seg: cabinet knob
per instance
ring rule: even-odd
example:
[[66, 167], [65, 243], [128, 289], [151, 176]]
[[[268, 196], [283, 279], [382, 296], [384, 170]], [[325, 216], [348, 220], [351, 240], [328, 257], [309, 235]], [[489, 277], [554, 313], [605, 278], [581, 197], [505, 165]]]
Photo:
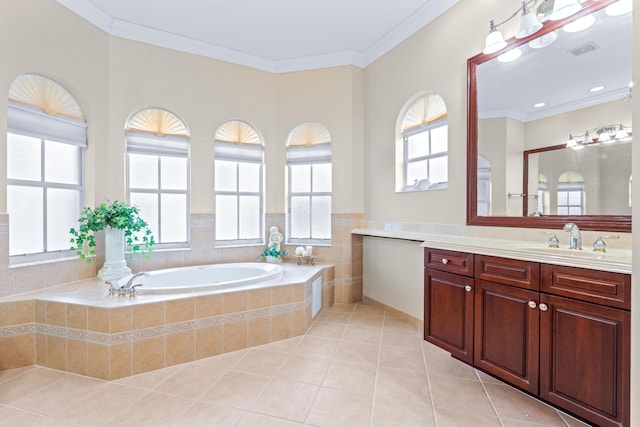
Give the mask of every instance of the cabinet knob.
[[539, 305], [539, 309], [542, 311], [546, 311], [548, 310], [548, 306], [546, 304], [542, 303]]
[[466, 292], [470, 292], [474, 289], [471, 286], [467, 285], [466, 285], [464, 289], [465, 289]]
[[528, 304], [529, 307], [533, 309], [535, 309], [537, 306], [536, 302], [532, 301], [529, 301]]
[[449, 260], [447, 258], [443, 258], [442, 260], [442, 264], [446, 264], [444, 265], [448, 264]]

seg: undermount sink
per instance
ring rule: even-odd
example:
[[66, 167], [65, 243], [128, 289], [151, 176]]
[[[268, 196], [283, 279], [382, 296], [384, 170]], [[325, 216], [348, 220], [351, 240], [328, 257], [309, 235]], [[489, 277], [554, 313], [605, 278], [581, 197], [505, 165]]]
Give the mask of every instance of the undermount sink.
[[606, 252], [595, 252], [589, 248], [587, 248], [580, 250], [564, 248], [542, 247], [538, 246], [526, 247], [527, 246], [518, 248], [524, 251], [553, 256], [587, 259], [593, 259], [617, 261], [621, 261], [627, 258], [630, 262], [631, 256], [631, 250], [609, 249]]

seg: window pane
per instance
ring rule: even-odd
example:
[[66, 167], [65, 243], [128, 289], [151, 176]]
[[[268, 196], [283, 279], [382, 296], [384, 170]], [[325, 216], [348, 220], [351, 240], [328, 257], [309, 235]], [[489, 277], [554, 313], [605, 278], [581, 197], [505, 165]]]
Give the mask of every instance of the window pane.
[[291, 197], [291, 238], [310, 238], [310, 198], [306, 196], [302, 197]]
[[312, 238], [321, 239], [331, 239], [331, 196], [317, 196], [312, 199], [312, 215], [313, 221]]
[[69, 249], [70, 241], [69, 229], [73, 227], [77, 227], [77, 222], [80, 212], [80, 193], [78, 190], [58, 189], [51, 188], [47, 190], [47, 251], [53, 251]]
[[331, 175], [332, 171], [331, 164], [327, 163], [328, 164], [314, 164], [312, 168], [313, 178], [313, 192], [331, 192], [332, 188], [332, 177]]
[[568, 208], [565, 206], [558, 206], [557, 213], [559, 215], [567, 215], [568, 213]]
[[160, 236], [162, 240], [158, 243], [179, 242], [187, 242], [187, 196], [183, 194], [161, 194], [161, 232]]
[[582, 215], [582, 208], [580, 207], [569, 207], [568, 212], [569, 215]]
[[216, 160], [215, 163], [215, 191], [237, 191], [237, 177], [236, 168], [237, 163], [228, 161]]
[[311, 165], [291, 165], [290, 168], [291, 193], [306, 192], [311, 192]]
[[188, 175], [187, 168], [188, 158], [168, 157], [164, 156], [160, 158], [161, 162], [161, 189], [180, 190], [187, 190], [188, 186]]
[[430, 176], [429, 178], [431, 183], [446, 182], [448, 178], [447, 169], [447, 156], [435, 158], [430, 160]]
[[256, 239], [260, 238], [260, 196], [240, 196], [239, 235], [239, 239]]
[[160, 240], [158, 221], [158, 194], [130, 193], [130, 204], [138, 207], [141, 218], [147, 222], [156, 240]]
[[80, 148], [69, 144], [46, 140], [45, 143], [45, 180], [51, 182], [80, 185], [79, 158]]
[[428, 160], [421, 160], [423, 161], [408, 163], [407, 166], [407, 180], [406, 185], [411, 186], [415, 185], [417, 181], [428, 178], [428, 172], [427, 168], [428, 164]]
[[[16, 186], [9, 185], [7, 188], [7, 200], [10, 223], [10, 255], [44, 252], [43, 234], [43, 188]], [[70, 238], [67, 234], [67, 243]]]
[[562, 205], [566, 206], [568, 201], [568, 192], [562, 191], [558, 191], [557, 197], [558, 199], [558, 205]]
[[216, 240], [235, 240], [238, 238], [237, 209], [237, 196], [219, 195], [221, 196], [216, 196], [216, 215], [215, 220], [216, 236]]
[[568, 192], [569, 201], [569, 205], [575, 205], [573, 206], [579, 205], [577, 206], [581, 205], [581, 200], [582, 192], [578, 191], [570, 191], [572, 192]]
[[134, 154], [129, 154], [129, 184], [130, 188], [158, 189], [158, 157], [154, 156]]
[[425, 131], [408, 137], [407, 148], [407, 158], [412, 159], [418, 157], [425, 156], [429, 154], [429, 132]]
[[439, 153], [446, 152], [448, 147], [448, 127], [449, 126], [445, 125], [431, 130], [431, 154], [435, 154]]
[[260, 193], [260, 177], [261, 165], [254, 163], [238, 163], [239, 171], [239, 192], [251, 192]]
[[9, 133], [7, 135], [7, 179], [17, 179], [37, 181], [41, 181], [41, 141], [40, 139]]

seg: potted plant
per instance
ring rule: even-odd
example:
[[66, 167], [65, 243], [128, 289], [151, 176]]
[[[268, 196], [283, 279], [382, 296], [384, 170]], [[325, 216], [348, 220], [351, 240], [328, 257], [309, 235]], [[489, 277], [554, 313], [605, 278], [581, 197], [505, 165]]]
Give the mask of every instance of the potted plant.
[[155, 241], [147, 222], [140, 217], [138, 208], [127, 203], [115, 201], [108, 204], [103, 203], [96, 208], [86, 207], [78, 220], [78, 228], [71, 228], [71, 249], [81, 258], [91, 263], [91, 257], [95, 255], [95, 233], [105, 230], [105, 264], [98, 274], [98, 278], [105, 280], [111, 280], [131, 274], [131, 270], [127, 267], [124, 259], [125, 245], [133, 252], [145, 253], [151, 251]]
[[288, 254], [288, 250], [279, 250], [270, 245], [265, 248], [263, 252], [259, 255], [258, 260], [265, 258], [267, 262], [275, 263], [278, 262], [282, 262], [282, 257]]

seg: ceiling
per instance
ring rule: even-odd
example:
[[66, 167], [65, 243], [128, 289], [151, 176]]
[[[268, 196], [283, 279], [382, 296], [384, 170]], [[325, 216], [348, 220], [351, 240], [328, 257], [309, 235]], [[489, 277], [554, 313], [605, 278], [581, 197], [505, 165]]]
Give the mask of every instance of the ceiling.
[[55, 0], [59, 3], [111, 35], [186, 52], [197, 54], [272, 72], [287, 72], [351, 64], [362, 68], [368, 65], [456, 4], [459, 0], [237, 0], [230, 1], [198, 0]]

